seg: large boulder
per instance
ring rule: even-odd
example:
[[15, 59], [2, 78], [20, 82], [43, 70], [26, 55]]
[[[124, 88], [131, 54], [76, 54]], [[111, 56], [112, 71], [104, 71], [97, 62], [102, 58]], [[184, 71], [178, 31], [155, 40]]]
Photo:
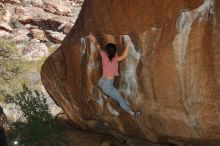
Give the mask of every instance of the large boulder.
[[[191, 142], [207, 140], [220, 139], [220, 91], [220, 57], [219, 52], [220, 40], [220, 0], [215, 0], [140, 0], [136, 1], [132, 0], [85, 0], [82, 9], [74, 26], [61, 45], [45, 62], [41, 70], [42, 81], [46, 89], [55, 102], [61, 107], [72, 121], [82, 128], [86, 129], [90, 127], [92, 121], [101, 121], [108, 124], [112, 128], [117, 130], [126, 135], [140, 138], [144, 138], [154, 141], [167, 141], [171, 142], [180, 141]], [[126, 60], [120, 63], [120, 75], [116, 80], [115, 85], [120, 91], [132, 108], [143, 112], [143, 116], [139, 118], [135, 119], [130, 116], [126, 113], [112, 100], [107, 100], [103, 93], [98, 87], [97, 82], [101, 75], [101, 60], [97, 50], [89, 40], [87, 36], [90, 32], [94, 33], [97, 37], [103, 48], [107, 42], [115, 42], [119, 49], [119, 55], [123, 49], [125, 42], [131, 40], [129, 54]]]

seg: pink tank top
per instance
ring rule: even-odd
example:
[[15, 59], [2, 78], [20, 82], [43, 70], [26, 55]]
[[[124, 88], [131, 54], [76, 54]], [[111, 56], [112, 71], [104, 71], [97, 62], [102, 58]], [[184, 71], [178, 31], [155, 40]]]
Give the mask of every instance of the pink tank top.
[[118, 76], [118, 64], [117, 57], [114, 57], [111, 62], [108, 57], [108, 56], [105, 51], [100, 51], [100, 54], [102, 58], [102, 64], [103, 74], [104, 76], [108, 76], [112, 77], [114, 76]]

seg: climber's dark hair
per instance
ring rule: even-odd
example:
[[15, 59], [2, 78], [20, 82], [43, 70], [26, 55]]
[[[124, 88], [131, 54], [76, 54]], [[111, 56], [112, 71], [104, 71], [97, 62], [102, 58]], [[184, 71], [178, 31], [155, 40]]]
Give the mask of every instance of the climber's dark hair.
[[109, 60], [112, 61], [113, 57], [114, 58], [116, 54], [116, 45], [112, 43], [108, 43], [105, 48], [105, 52], [107, 52]]

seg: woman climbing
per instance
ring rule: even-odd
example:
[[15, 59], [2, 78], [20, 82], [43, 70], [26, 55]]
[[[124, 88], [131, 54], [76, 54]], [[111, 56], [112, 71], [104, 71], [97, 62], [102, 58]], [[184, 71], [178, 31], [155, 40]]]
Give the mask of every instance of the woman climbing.
[[107, 95], [119, 103], [120, 107], [131, 115], [137, 117], [141, 115], [141, 112], [137, 111], [136, 112], [130, 109], [129, 105], [128, 105], [120, 94], [118, 90], [113, 86], [114, 78], [116, 76], [118, 76], [118, 62], [122, 61], [123, 60], [127, 57], [129, 48], [127, 43], [125, 49], [122, 55], [118, 56], [117, 57], [116, 49], [116, 45], [112, 43], [108, 43], [106, 46], [104, 52], [101, 48], [101, 47], [97, 41], [97, 40], [93, 34], [90, 34], [89, 37], [91, 41], [91, 43], [94, 43], [100, 54], [102, 59], [102, 66], [103, 74], [101, 78], [99, 79], [98, 84], [105, 94]]

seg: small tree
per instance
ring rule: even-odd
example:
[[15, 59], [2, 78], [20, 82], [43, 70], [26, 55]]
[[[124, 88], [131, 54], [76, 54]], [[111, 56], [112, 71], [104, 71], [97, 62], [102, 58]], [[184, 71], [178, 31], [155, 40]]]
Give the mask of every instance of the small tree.
[[13, 95], [9, 95], [9, 93], [6, 97], [6, 103], [12, 103], [17, 105], [23, 113], [25, 120], [24, 122], [16, 122], [12, 124], [13, 134], [14, 137], [19, 136], [20, 143], [23, 144], [32, 146], [33, 145], [37, 145], [58, 146], [64, 142], [63, 133], [61, 128], [57, 122], [52, 116], [50, 112], [45, 98], [44, 95], [36, 90], [32, 92], [29, 88], [24, 85], [23, 87], [23, 91], [17, 93]]

